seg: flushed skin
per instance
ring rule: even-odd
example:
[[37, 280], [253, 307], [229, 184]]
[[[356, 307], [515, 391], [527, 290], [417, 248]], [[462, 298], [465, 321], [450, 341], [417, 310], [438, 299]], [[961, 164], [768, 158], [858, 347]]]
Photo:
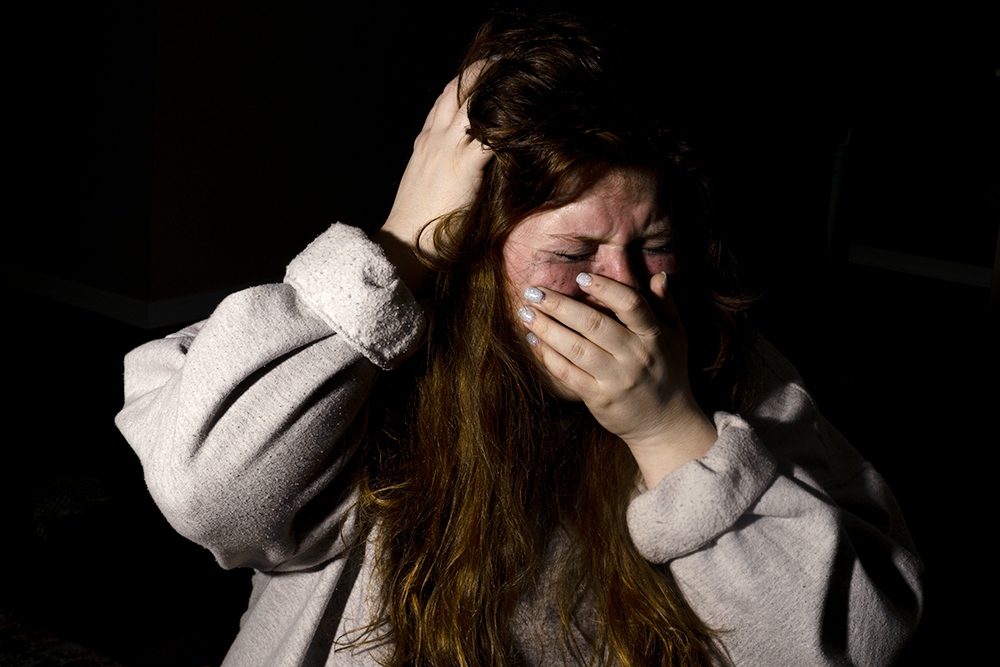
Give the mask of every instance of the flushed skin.
[[[582, 400], [603, 427], [620, 438], [630, 449], [649, 488], [682, 463], [702, 457], [715, 441], [716, 431], [695, 400], [688, 380], [687, 345], [676, 307], [666, 285], [669, 275], [677, 272], [678, 262], [673, 244], [676, 234], [666, 213], [658, 208], [655, 179], [641, 172], [608, 170], [568, 204], [531, 214], [512, 231], [503, 248], [504, 265], [512, 291], [536, 290], [539, 297], [520, 307], [519, 317], [534, 336], [530, 341], [556, 394], [567, 400]], [[658, 305], [663, 316], [674, 315], [672, 327], [659, 319], [651, 306]]]

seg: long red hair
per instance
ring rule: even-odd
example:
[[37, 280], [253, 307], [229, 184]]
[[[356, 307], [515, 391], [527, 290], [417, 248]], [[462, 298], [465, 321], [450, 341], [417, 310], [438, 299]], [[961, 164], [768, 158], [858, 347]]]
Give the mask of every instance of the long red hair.
[[660, 196], [680, 234], [685, 266], [674, 290], [691, 340], [692, 382], [703, 409], [733, 409], [745, 394], [745, 299], [736, 295], [724, 246], [711, 233], [704, 180], [692, 164], [690, 149], [673, 133], [652, 124], [624, 104], [607, 57], [578, 23], [563, 16], [526, 21], [494, 20], [480, 30], [461, 67], [488, 58], [488, 64], [469, 91], [470, 132], [495, 152], [472, 206], [449, 215], [435, 230], [433, 307], [427, 347], [402, 368], [385, 375], [373, 391], [370, 435], [361, 485], [361, 517], [377, 539], [377, 581], [381, 604], [364, 640], [385, 643], [388, 665], [522, 665], [511, 624], [519, 609], [538, 604], [559, 618], [560, 641], [546, 647], [548, 661], [606, 665], [707, 665], [720, 654], [718, 636], [691, 611], [667, 569], [647, 563], [633, 548], [624, 515], [635, 488], [638, 469], [625, 444], [597, 424], [583, 405], [563, 403], [550, 393], [513, 321], [501, 251], [509, 232], [530, 212], [572, 196], [571, 184], [612, 167], [655, 173]]

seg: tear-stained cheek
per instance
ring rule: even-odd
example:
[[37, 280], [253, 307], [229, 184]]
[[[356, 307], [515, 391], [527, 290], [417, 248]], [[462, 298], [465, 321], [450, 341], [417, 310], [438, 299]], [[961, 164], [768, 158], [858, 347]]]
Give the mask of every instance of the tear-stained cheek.
[[550, 261], [546, 258], [528, 257], [523, 254], [516, 255], [510, 254], [507, 259], [507, 272], [513, 289], [519, 296], [526, 287], [537, 287], [554, 291], [575, 298], [583, 295], [575, 279], [579, 272], [587, 269], [578, 264], [569, 264], [565, 262]]
[[577, 268], [572, 268], [565, 265], [549, 265], [547, 272], [546, 270], [545, 282], [540, 286], [547, 287], [554, 291], [573, 298], [578, 298], [583, 294], [576, 280], [576, 276], [580, 273], [581, 269]]
[[645, 265], [649, 275], [652, 276], [659, 273], [664, 272], [668, 275], [672, 275], [678, 273], [679, 269], [679, 264], [677, 256], [674, 253], [662, 255], [651, 255], [646, 258]]

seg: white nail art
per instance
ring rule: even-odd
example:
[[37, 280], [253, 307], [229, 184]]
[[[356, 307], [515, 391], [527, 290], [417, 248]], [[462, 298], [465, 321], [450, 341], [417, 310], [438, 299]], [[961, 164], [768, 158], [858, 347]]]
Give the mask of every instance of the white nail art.
[[538, 288], [534, 287], [527, 287], [524, 293], [524, 298], [529, 301], [535, 303], [541, 302], [544, 297], [544, 294]]
[[526, 339], [529, 345], [533, 346], [533, 347], [537, 345], [538, 341], [537, 336], [532, 332], [527, 332]]
[[590, 285], [592, 282], [592, 277], [587, 273], [579, 273], [576, 278], [576, 282], [580, 285], [585, 287]]
[[518, 317], [525, 322], [530, 323], [534, 321], [535, 315], [533, 311], [527, 307], [523, 306], [518, 310]]

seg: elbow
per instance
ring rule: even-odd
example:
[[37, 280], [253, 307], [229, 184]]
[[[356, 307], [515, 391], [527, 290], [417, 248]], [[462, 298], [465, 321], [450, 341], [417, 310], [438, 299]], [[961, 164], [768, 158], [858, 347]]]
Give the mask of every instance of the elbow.
[[216, 536], [224, 532], [223, 528], [227, 523], [232, 524], [232, 518], [226, 507], [233, 504], [219, 494], [209, 480], [202, 479], [188, 471], [170, 470], [162, 474], [150, 475], [147, 470], [146, 481], [150, 493], [161, 512], [173, 528], [184, 537], [204, 546], [211, 548], [210, 544]]
[[147, 475], [147, 485], [154, 500], [169, 524], [182, 536], [211, 551], [222, 568], [251, 567], [264, 570], [264, 565], [287, 558], [287, 554], [279, 553], [278, 540], [273, 538], [280, 530], [264, 521], [256, 507], [259, 503], [255, 499], [241, 497], [238, 485], [207, 475], [191, 474], [191, 470], [180, 472], [175, 470], [164, 479], [152, 480]]

